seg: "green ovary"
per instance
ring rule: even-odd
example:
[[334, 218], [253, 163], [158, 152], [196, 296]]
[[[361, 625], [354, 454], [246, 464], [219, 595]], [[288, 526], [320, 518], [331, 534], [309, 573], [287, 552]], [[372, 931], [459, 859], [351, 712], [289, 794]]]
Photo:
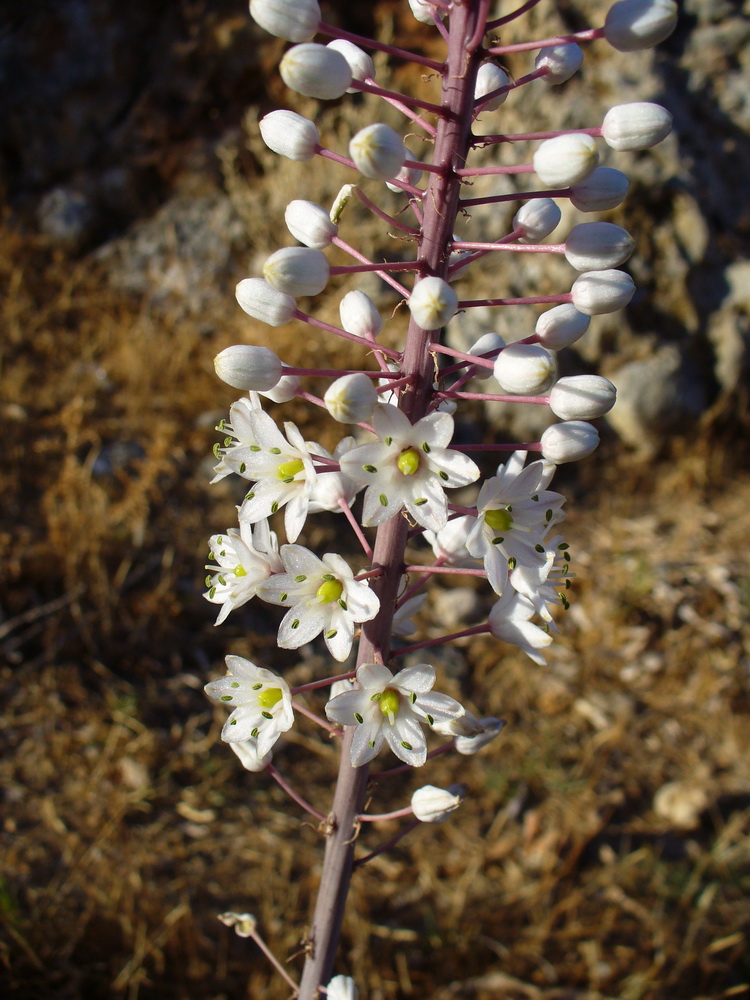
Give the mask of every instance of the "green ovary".
[[382, 714], [387, 717], [389, 722], [393, 724], [399, 708], [400, 701], [400, 697], [398, 692], [392, 689], [386, 689], [382, 694], [378, 703]]
[[261, 691], [258, 696], [258, 706], [266, 710], [273, 708], [283, 697], [281, 688], [268, 688]]
[[403, 475], [412, 475], [416, 473], [420, 466], [420, 458], [419, 454], [415, 449], [411, 448], [401, 452], [397, 460], [397, 466]]
[[512, 527], [513, 519], [509, 512], [503, 509], [494, 509], [486, 512], [484, 516], [485, 523], [494, 531], [507, 531]]
[[305, 464], [299, 459], [294, 459], [287, 462], [279, 464], [277, 468], [277, 476], [279, 480], [284, 480], [294, 476], [303, 470]]
[[325, 603], [331, 603], [336, 601], [341, 597], [344, 588], [341, 582], [337, 580], [329, 580], [323, 582], [316, 592], [316, 597], [320, 598]]

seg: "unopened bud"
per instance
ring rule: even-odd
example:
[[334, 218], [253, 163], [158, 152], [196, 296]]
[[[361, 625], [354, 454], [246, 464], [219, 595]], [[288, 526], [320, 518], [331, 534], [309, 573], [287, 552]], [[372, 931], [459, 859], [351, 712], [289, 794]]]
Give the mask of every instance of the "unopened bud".
[[416, 284], [408, 301], [408, 306], [415, 321], [422, 329], [428, 331], [437, 330], [445, 326], [456, 313], [458, 301], [456, 293], [447, 282], [437, 276], [429, 276], [421, 280]]
[[303, 200], [293, 200], [287, 206], [285, 212], [285, 221], [288, 229], [292, 236], [307, 247], [321, 251], [331, 244], [332, 239], [338, 234], [338, 226], [332, 222], [326, 209], [312, 202]]
[[575, 43], [563, 43], [542, 48], [535, 59], [535, 70], [546, 69], [543, 80], [550, 85], [558, 85], [570, 79], [580, 67], [583, 61], [583, 50]]
[[263, 390], [262, 394], [271, 401], [277, 403], [283, 403], [288, 402], [296, 396], [300, 383], [300, 378], [295, 375], [282, 375], [277, 384], [269, 390]]
[[538, 244], [550, 234], [558, 225], [561, 219], [561, 211], [557, 204], [550, 198], [535, 198], [523, 204], [514, 217], [512, 224], [514, 230], [523, 229], [523, 234], [517, 239], [520, 244]]
[[580, 183], [594, 170], [598, 163], [599, 156], [595, 139], [590, 134], [574, 133], [556, 137], [543, 141], [533, 156], [533, 167], [542, 182], [554, 188], [568, 187]]
[[366, 127], [355, 134], [349, 144], [349, 154], [358, 170], [365, 176], [372, 179], [386, 180], [396, 177], [406, 158], [406, 151], [399, 135], [391, 128], [381, 123], [377, 123]]
[[[476, 79], [474, 96], [476, 101], [480, 101], [487, 95], [510, 84], [510, 79], [507, 73], [493, 62], [485, 62], [479, 68]], [[485, 104], [482, 110], [487, 111], [493, 111], [500, 107], [508, 97], [507, 92], [495, 97]]]
[[276, 289], [264, 279], [256, 278], [248, 278], [239, 282], [235, 292], [238, 303], [247, 314], [271, 326], [281, 326], [289, 321], [297, 307], [297, 303], [293, 297]]
[[296, 296], [316, 295], [326, 286], [329, 275], [329, 267], [327, 259], [322, 251], [303, 247], [281, 248], [266, 259], [263, 269], [263, 274], [266, 280], [279, 291]]
[[337, 421], [343, 423], [357, 423], [369, 420], [378, 402], [378, 394], [371, 379], [363, 373], [352, 373], [339, 378], [329, 386], [324, 396], [324, 403], [330, 415]]
[[284, 83], [291, 89], [306, 96], [326, 100], [340, 98], [351, 84], [352, 74], [348, 62], [341, 53], [321, 44], [309, 42], [295, 46], [287, 51], [281, 61], [279, 69]]
[[285, 110], [278, 110], [269, 113], [259, 121], [259, 128], [264, 142], [271, 150], [292, 160], [302, 162], [310, 159], [314, 156], [320, 140], [319, 131], [313, 122], [294, 112]]
[[495, 363], [494, 376], [504, 391], [514, 395], [534, 395], [545, 392], [556, 375], [556, 363], [554, 355], [539, 345], [514, 343], [507, 346], [500, 354]]
[[264, 346], [235, 345], [222, 350], [214, 359], [216, 374], [226, 383], [235, 388], [251, 391], [263, 391], [273, 388], [282, 376], [282, 364], [276, 354]]
[[505, 721], [494, 717], [489, 717], [479, 720], [483, 728], [482, 732], [474, 736], [466, 737], [455, 737], [455, 748], [458, 753], [468, 756], [473, 755], [486, 746], [496, 738], [505, 726]]
[[562, 420], [590, 420], [602, 416], [611, 410], [615, 403], [617, 394], [616, 388], [608, 379], [594, 375], [580, 375], [561, 378], [551, 390], [549, 404], [552, 412]]
[[408, 0], [409, 6], [415, 19], [425, 24], [434, 25], [435, 15], [442, 20], [445, 16], [445, 10], [436, 7], [429, 3], [429, 0]]
[[[417, 186], [422, 176], [422, 171], [415, 167], [402, 166], [398, 173], [394, 176], [393, 181], [400, 181], [408, 184], [412, 186]], [[386, 181], [386, 187], [395, 194], [404, 194], [403, 190], [391, 181]], [[404, 153], [411, 159], [412, 158], [407, 148]]]
[[383, 322], [380, 314], [371, 299], [364, 293], [358, 290], [352, 290], [345, 295], [340, 303], [339, 310], [342, 327], [346, 332], [367, 338], [376, 338], [382, 329]]
[[[256, 740], [252, 738], [244, 741], [229, 743], [229, 745], [240, 761], [244, 769], [256, 773], [262, 771], [271, 763], [273, 755], [271, 749], [262, 757], [258, 755]], [[237, 929], [238, 936], [250, 936], [247, 934], [243, 934]]]
[[598, 167], [582, 182], [570, 189], [570, 200], [574, 207], [583, 212], [597, 212], [606, 211], [618, 207], [626, 197], [629, 189], [629, 181], [625, 174], [618, 170], [607, 167]]
[[343, 975], [338, 975], [329, 981], [326, 990], [326, 1000], [359, 1000], [359, 992], [353, 979]]
[[[494, 332], [489, 332], [482, 335], [469, 349], [468, 353], [475, 356], [487, 355], [491, 352], [500, 352], [505, 346], [505, 342], [501, 336]], [[485, 366], [474, 366], [469, 369], [474, 378], [481, 380], [485, 380], [493, 376], [493, 369]]]
[[620, 0], [608, 10], [604, 26], [604, 37], [617, 50], [623, 52], [637, 51], [655, 46], [671, 35], [677, 23], [678, 6], [674, 0]]
[[635, 102], [612, 107], [605, 116], [601, 128], [602, 136], [610, 147], [618, 151], [635, 151], [648, 149], [660, 143], [672, 130], [672, 116], [666, 109], [654, 103], [646, 102]]
[[622, 227], [606, 222], [590, 222], [577, 225], [571, 230], [566, 239], [564, 254], [569, 263], [576, 269], [580, 271], [602, 270], [612, 268], [625, 262], [631, 255], [635, 245], [633, 237]]
[[614, 312], [626, 306], [635, 292], [635, 284], [631, 276], [624, 271], [610, 269], [598, 271], [586, 272], [580, 275], [573, 284], [571, 289], [572, 303], [577, 310], [590, 316]]
[[411, 804], [415, 817], [422, 822], [433, 823], [440, 823], [446, 820], [450, 814], [460, 806], [465, 796], [466, 790], [465, 785], [452, 785], [447, 789], [442, 789], [436, 786], [426, 785], [416, 790], [411, 797]]
[[321, 18], [320, 9], [317, 0], [250, 0], [250, 13], [255, 22], [272, 35], [293, 42], [304, 42], [314, 36]]
[[[339, 53], [346, 61], [349, 66], [352, 80], [363, 82], [368, 79], [374, 78], [375, 72], [373, 61], [367, 53], [356, 45], [346, 39], [333, 39], [326, 47]], [[349, 87], [346, 93], [357, 93], [359, 88]]]
[[543, 457], [556, 465], [563, 464], [585, 458], [595, 450], [599, 442], [599, 435], [594, 425], [578, 420], [574, 420], [549, 426], [541, 436], [541, 448]]
[[576, 309], [572, 303], [563, 303], [544, 312], [538, 317], [535, 328], [535, 332], [542, 346], [550, 350], [558, 351], [575, 342], [585, 333], [590, 324], [590, 317]]

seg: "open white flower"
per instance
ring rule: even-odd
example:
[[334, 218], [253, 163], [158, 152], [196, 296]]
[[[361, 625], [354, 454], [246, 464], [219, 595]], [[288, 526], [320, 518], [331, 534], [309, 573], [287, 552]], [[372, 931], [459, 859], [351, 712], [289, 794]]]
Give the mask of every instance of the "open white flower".
[[248, 602], [257, 593], [258, 585], [273, 574], [281, 572], [283, 568], [278, 553], [278, 543], [275, 533], [271, 531], [266, 520], [256, 523], [255, 532], [249, 523], [241, 521], [239, 529], [230, 529], [225, 535], [213, 535], [209, 541], [211, 563], [206, 566], [210, 573], [206, 580], [208, 590], [203, 596], [211, 602], [222, 605], [215, 624], [220, 625], [234, 609]]
[[552, 643], [553, 637], [546, 631], [530, 621], [536, 610], [532, 602], [509, 587], [494, 605], [490, 612], [488, 620], [492, 635], [523, 650], [536, 664], [545, 665], [546, 661], [539, 651]]
[[229, 421], [222, 420], [217, 428], [226, 435], [222, 445], [217, 443], [214, 447], [214, 454], [219, 463], [214, 467], [215, 475], [211, 482], [215, 483], [233, 473], [244, 476], [247, 458], [251, 454], [250, 449], [256, 445], [255, 436], [250, 421], [250, 415], [255, 411], [260, 410], [260, 402], [256, 393], [251, 393], [249, 397], [243, 397], [230, 406]]
[[352, 571], [340, 555], [327, 554], [321, 559], [301, 545], [288, 544], [281, 547], [280, 556], [285, 571], [266, 580], [258, 588], [259, 596], [269, 602], [289, 608], [280, 625], [277, 644], [282, 648], [295, 649], [310, 642], [322, 632], [328, 650], [336, 660], [343, 661], [349, 655], [354, 638], [356, 625], [374, 618], [380, 607], [379, 601], [366, 582], [355, 581]]
[[388, 520], [405, 507], [411, 517], [423, 527], [438, 531], [445, 526], [447, 519], [447, 501], [443, 487], [454, 488], [467, 485], [478, 478], [479, 470], [475, 463], [465, 455], [447, 447], [453, 435], [454, 421], [449, 414], [434, 411], [413, 424], [398, 408], [389, 404], [377, 406], [373, 419], [374, 429], [381, 443], [366, 444], [354, 449], [340, 459], [341, 470], [356, 482], [366, 486], [363, 511], [363, 525], [378, 525]]
[[365, 663], [358, 668], [356, 674], [359, 689], [340, 694], [326, 704], [326, 714], [331, 721], [347, 726], [356, 726], [351, 745], [351, 760], [354, 767], [363, 766], [375, 757], [385, 741], [399, 759], [412, 766], [421, 766], [426, 760], [426, 740], [420, 724], [424, 723], [443, 732], [466, 714], [459, 702], [448, 696], [432, 692], [436, 677], [434, 668], [428, 664], [420, 664], [400, 670], [395, 676], [382, 664]]
[[226, 659], [228, 673], [226, 677], [209, 682], [204, 689], [209, 698], [216, 702], [225, 704], [233, 709], [222, 730], [221, 737], [225, 742], [236, 743], [255, 738], [257, 755], [260, 759], [269, 752], [281, 733], [289, 730], [294, 724], [290, 689], [283, 679], [268, 669], [259, 667], [245, 658], [230, 654]]

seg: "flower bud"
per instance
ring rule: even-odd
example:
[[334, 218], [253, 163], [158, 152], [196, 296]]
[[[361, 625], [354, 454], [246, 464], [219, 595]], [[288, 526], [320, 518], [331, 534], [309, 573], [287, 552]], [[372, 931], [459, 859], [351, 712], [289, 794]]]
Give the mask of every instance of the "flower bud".
[[359, 993], [354, 980], [350, 977], [342, 975], [337, 975], [327, 984], [326, 1000], [359, 1000]]
[[427, 0], [408, 0], [411, 11], [416, 20], [430, 25], [434, 25], [434, 15], [437, 15], [442, 21], [445, 17], [445, 11], [432, 6]]
[[574, 207], [583, 212], [599, 212], [613, 209], [619, 206], [627, 195], [629, 188], [629, 181], [625, 174], [618, 170], [607, 167], [598, 167], [582, 182], [570, 189], [570, 200]]
[[452, 566], [474, 567], [478, 566], [478, 560], [470, 555], [466, 547], [466, 540], [471, 528], [476, 521], [471, 515], [464, 515], [448, 521], [446, 525], [437, 532], [429, 530], [425, 531], [425, 538], [432, 547], [435, 556]]
[[222, 350], [214, 359], [216, 374], [226, 383], [235, 388], [251, 391], [264, 391], [273, 388], [282, 376], [282, 365], [280, 359], [269, 349], [263, 346], [235, 345]]
[[336, 99], [342, 96], [351, 84], [352, 74], [348, 63], [341, 53], [317, 43], [305, 43], [293, 47], [287, 51], [281, 61], [279, 69], [284, 83], [291, 89], [306, 96], [326, 100]]
[[332, 239], [338, 234], [338, 226], [332, 222], [327, 211], [321, 206], [309, 201], [301, 200], [293, 200], [287, 206], [285, 212], [285, 221], [288, 229], [292, 236], [307, 247], [321, 251], [331, 244]]
[[[505, 342], [501, 336], [494, 332], [489, 332], [482, 335], [469, 349], [468, 353], [475, 356], [485, 355], [493, 351], [501, 351], [505, 346]], [[473, 377], [480, 380], [485, 380], [493, 376], [493, 369], [482, 366], [474, 366], [469, 369]]]
[[561, 378], [551, 390], [549, 404], [552, 412], [562, 420], [590, 420], [602, 416], [611, 410], [616, 401], [617, 389], [608, 379], [595, 375], [581, 375]]
[[[363, 82], [368, 79], [374, 78], [375, 72], [373, 61], [366, 52], [351, 42], [344, 39], [335, 39], [325, 46], [339, 53], [346, 61], [351, 72], [352, 80]], [[357, 93], [359, 88], [349, 87], [346, 93]]]
[[314, 36], [321, 18], [320, 9], [317, 0], [250, 0], [250, 14], [254, 21], [272, 35], [293, 42], [304, 42]]
[[558, 225], [561, 219], [561, 211], [557, 204], [550, 198], [535, 198], [523, 204], [514, 217], [512, 225], [514, 230], [523, 229], [523, 234], [517, 239], [520, 244], [538, 244], [550, 234]]
[[340, 303], [339, 310], [342, 328], [347, 332], [366, 338], [376, 338], [381, 331], [383, 323], [382, 318], [371, 299], [364, 293], [358, 290], [352, 290], [345, 295]]
[[555, 137], [542, 142], [533, 156], [533, 167], [542, 182], [554, 188], [568, 187], [580, 183], [597, 167], [599, 157], [595, 139], [590, 134], [574, 133]]
[[676, 25], [678, 8], [675, 0], [620, 0], [611, 7], [606, 16], [604, 27], [604, 37], [617, 51], [626, 52], [635, 51], [655, 46], [667, 38], [673, 31]]
[[396, 177], [406, 158], [406, 151], [399, 135], [391, 128], [381, 123], [377, 123], [366, 127], [355, 134], [349, 144], [349, 154], [358, 170], [365, 176], [372, 179], [387, 180]]
[[590, 317], [576, 309], [572, 303], [564, 303], [544, 312], [539, 316], [535, 328], [535, 332], [542, 346], [550, 350], [558, 351], [575, 342], [585, 333], [590, 324]]
[[455, 748], [458, 753], [468, 756], [476, 753], [495, 739], [506, 725], [505, 721], [492, 717], [479, 719], [484, 731], [476, 735], [467, 737], [461, 736], [455, 738]]
[[552, 425], [545, 430], [541, 437], [542, 454], [545, 459], [557, 465], [585, 458], [595, 450], [599, 442], [599, 435], [595, 427], [583, 421], [573, 420], [562, 423]]
[[614, 312], [626, 306], [635, 292], [635, 284], [631, 276], [624, 271], [610, 269], [606, 270], [587, 272], [580, 275], [573, 284], [571, 289], [572, 303], [577, 310], [590, 316]]
[[455, 314], [458, 302], [457, 295], [448, 283], [436, 276], [431, 276], [422, 279], [416, 284], [408, 301], [408, 306], [415, 321], [422, 329], [427, 331], [439, 329], [446, 325]]
[[648, 149], [660, 143], [672, 130], [672, 116], [666, 109], [657, 104], [646, 102], [636, 102], [612, 107], [605, 116], [601, 128], [602, 136], [610, 147], [618, 151], [635, 151]]
[[590, 222], [577, 225], [570, 231], [565, 242], [564, 254], [568, 262], [578, 271], [602, 270], [615, 267], [625, 261], [631, 256], [635, 243], [631, 235], [621, 227], [608, 222]]
[[[340, 502], [342, 498], [348, 505], [352, 504], [361, 486], [340, 470], [336, 472], [327, 471], [323, 474], [317, 475], [312, 485], [310, 500], [309, 513], [324, 511], [342, 513]], [[342, 439], [337, 445], [333, 455], [333, 459], [340, 461], [341, 457], [356, 447], [357, 443], [353, 437], [349, 436]], [[332, 685], [330, 698], [344, 690], [351, 690], [350, 682], [344, 682], [344, 686], [337, 693]], [[316, 445], [315, 450], [329, 455], [320, 445]]]
[[[422, 171], [415, 167], [410, 167], [402, 166], [393, 179], [395, 181], [400, 181], [408, 184], [412, 186], [417, 186], [422, 176]], [[386, 181], [386, 187], [395, 194], [404, 194], [403, 190], [395, 184], [390, 181]], [[409, 150], [405, 148], [405, 154], [411, 159], [412, 157]]]
[[324, 403], [330, 415], [337, 421], [343, 423], [357, 423], [369, 420], [378, 402], [378, 394], [371, 379], [363, 373], [352, 373], [339, 378], [330, 385], [324, 395]]
[[[479, 68], [476, 79], [474, 96], [476, 101], [480, 101], [487, 95], [502, 87], [509, 85], [510, 79], [507, 73], [493, 62], [485, 62]], [[508, 97], [507, 92], [493, 98], [483, 106], [482, 111], [493, 111], [500, 107]]]
[[281, 248], [266, 259], [263, 269], [263, 276], [275, 289], [295, 296], [316, 295], [326, 286], [329, 275], [329, 267], [327, 259], [321, 251], [304, 247]]
[[563, 43], [546, 47], [540, 50], [535, 60], [535, 70], [545, 69], [546, 71], [542, 79], [550, 85], [557, 85], [566, 81], [574, 75], [580, 67], [583, 61], [583, 50], [575, 43]]
[[452, 785], [447, 789], [442, 789], [436, 786], [425, 785], [415, 791], [411, 798], [411, 804], [415, 817], [422, 822], [433, 823], [440, 823], [446, 820], [450, 814], [458, 808], [465, 797], [466, 789], [465, 785]]
[[240, 307], [249, 315], [271, 326], [281, 326], [289, 321], [297, 307], [296, 301], [293, 297], [278, 290], [263, 279], [257, 278], [250, 278], [241, 280], [236, 287], [235, 295]]
[[269, 390], [263, 390], [262, 394], [274, 403], [284, 403], [289, 401], [295, 397], [301, 381], [297, 375], [282, 375], [277, 384]]
[[554, 355], [537, 344], [526, 344], [514, 343], [507, 346], [499, 355], [494, 365], [494, 377], [506, 393], [517, 395], [535, 395], [546, 391], [556, 374], [556, 363]]
[[271, 749], [261, 757], [257, 751], [257, 741], [252, 738], [244, 741], [228, 743], [236, 755], [245, 769], [251, 772], [259, 772], [264, 770], [272, 760], [273, 754]]
[[320, 140], [319, 131], [313, 122], [294, 112], [285, 110], [278, 110], [269, 113], [259, 121], [259, 128], [264, 142], [271, 150], [292, 160], [302, 162], [310, 159], [314, 156]]

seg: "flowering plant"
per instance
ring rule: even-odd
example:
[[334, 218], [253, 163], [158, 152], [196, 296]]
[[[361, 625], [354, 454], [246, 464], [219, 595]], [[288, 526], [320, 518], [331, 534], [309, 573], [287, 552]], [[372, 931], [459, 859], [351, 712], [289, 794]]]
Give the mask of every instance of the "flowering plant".
[[[321, 637], [333, 660], [345, 664], [358, 637], [356, 664], [291, 691], [282, 678], [237, 656], [227, 657], [228, 677], [207, 684], [208, 696], [233, 708], [221, 734], [249, 770], [266, 770], [320, 822], [326, 841], [320, 893], [305, 946], [306, 959], [299, 986], [282, 970], [299, 998], [357, 996], [353, 980], [332, 973], [352, 869], [379, 851], [355, 861], [356, 833], [362, 821], [386, 818], [364, 812], [369, 765], [386, 747], [407, 766], [419, 767], [440, 752], [476, 753], [502, 731], [501, 719], [478, 719], [453, 698], [434, 690], [438, 671], [426, 661], [399, 667], [407, 655], [463, 636], [485, 633], [517, 646], [539, 665], [556, 629], [550, 608], [568, 605], [569, 555], [557, 528], [564, 518], [562, 494], [549, 489], [557, 465], [589, 456], [599, 441], [593, 420], [613, 406], [616, 390], [606, 379], [591, 375], [557, 378], [557, 352], [583, 336], [592, 316], [622, 309], [635, 291], [631, 277], [619, 268], [634, 249], [630, 234], [610, 222], [581, 222], [559, 243], [544, 242], [562, 220], [557, 201], [567, 200], [580, 212], [602, 212], [621, 204], [629, 185], [621, 171], [599, 166], [599, 139], [618, 151], [648, 149], [670, 132], [671, 116], [654, 104], [626, 104], [610, 109], [600, 126], [553, 132], [474, 135], [472, 124], [529, 83], [558, 86], [579, 70], [584, 56], [578, 43], [601, 39], [626, 52], [656, 44], [672, 32], [677, 14], [674, 0], [620, 0], [610, 7], [602, 27], [518, 45], [501, 44], [502, 28], [541, 1], [529, 0], [511, 14], [491, 18], [489, 0], [409, 0], [412, 13], [443, 38], [446, 56], [442, 62], [325, 24], [316, 0], [250, 0], [251, 15], [264, 29], [294, 44], [280, 62], [283, 81], [294, 91], [323, 101], [358, 92], [373, 94], [401, 112], [432, 146], [431, 159], [415, 160], [394, 128], [373, 123], [353, 135], [346, 155], [323, 146], [316, 124], [289, 110], [272, 111], [259, 122], [262, 137], [271, 150], [298, 162], [321, 156], [354, 172], [332, 209], [301, 199], [290, 201], [284, 217], [291, 236], [302, 245], [282, 248], [267, 258], [262, 277], [248, 277], [236, 287], [242, 310], [272, 327], [297, 322], [364, 347], [372, 366], [346, 371], [292, 368], [267, 347], [233, 346], [216, 357], [216, 371], [225, 382], [250, 394], [234, 403], [217, 453], [216, 479], [235, 473], [251, 484], [239, 511], [239, 527], [211, 537], [207, 599], [221, 605], [217, 624], [252, 598], [286, 609], [279, 625], [278, 646], [294, 650]], [[320, 725], [341, 739], [340, 768], [332, 805], [324, 815], [290, 787], [271, 761], [273, 746], [294, 723], [294, 708], [316, 718], [298, 699], [303, 691], [329, 691]], [[561, 254], [579, 274], [568, 290], [547, 296], [460, 298], [462, 278], [473, 261], [500, 252]], [[411, 629], [426, 584], [439, 573], [483, 578], [494, 602], [486, 620], [450, 635], [399, 645], [393, 637]], [[546, 406], [559, 418], [532, 443], [457, 442], [453, 414], [464, 399]], [[409, 310], [408, 330], [395, 347], [380, 342], [384, 328], [395, 344], [403, 325], [396, 319], [385, 325], [373, 300], [357, 289], [342, 297], [339, 328], [299, 309], [297, 298], [318, 295], [335, 276], [372, 271], [392, 287]], [[534, 330], [509, 345], [492, 332], [464, 352], [446, 343], [446, 327], [460, 310], [542, 305]], [[412, 258], [373, 262], [339, 236], [352, 197], [416, 249]], [[262, 407], [261, 394], [277, 402], [301, 397], [357, 431], [329, 452], [288, 421], [281, 430]], [[378, 86], [370, 50], [409, 60], [442, 78], [439, 105]], [[321, 509], [343, 513], [364, 556], [359, 570], [337, 553], [316, 554], [298, 542], [310, 515]], [[457, 238], [455, 220], [473, 206], [520, 202], [509, 228], [491, 242]], [[398, 815], [439, 823], [459, 806], [465, 791], [425, 786]], [[542, 189], [467, 198], [472, 177], [535, 175]], [[473, 165], [478, 154], [518, 141], [538, 142], [530, 163]], [[512, 81], [498, 60], [519, 49], [538, 52], [532, 72]], [[401, 210], [389, 212], [375, 200], [383, 182], [402, 200]], [[415, 560], [420, 537], [429, 542], [436, 557], [428, 566]], [[473, 457], [504, 455], [505, 459], [486, 476]], [[268, 520], [282, 510], [286, 543], [280, 546]], [[331, 380], [322, 399], [305, 388], [307, 379]], [[326, 254], [334, 247], [357, 263], [333, 265]], [[251, 917], [233, 920], [259, 941]], [[428, 752], [428, 732], [445, 738]], [[493, 378], [499, 391], [479, 391]], [[328, 46], [310, 39], [332, 37]]]

